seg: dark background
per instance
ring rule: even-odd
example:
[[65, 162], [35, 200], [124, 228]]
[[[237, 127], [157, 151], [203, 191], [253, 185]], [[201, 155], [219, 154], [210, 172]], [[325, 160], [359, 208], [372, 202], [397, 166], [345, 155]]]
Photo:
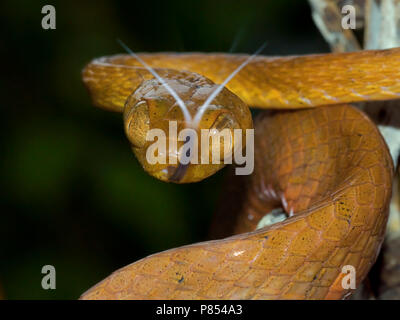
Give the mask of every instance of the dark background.
[[[120, 37], [134, 52], [151, 51], [253, 52], [266, 40], [268, 44], [263, 54], [280, 55], [328, 52], [328, 48], [312, 22], [308, 4], [305, 0], [223, 1], [214, 0], [182, 1], [103, 1], [88, 2], [54, 1], [2, 1], [0, 5], [1, 48], [1, 152], [0, 173], [1, 177], [0, 210], [0, 285], [5, 299], [77, 299], [81, 293], [116, 269], [155, 252], [205, 239], [216, 201], [223, 186], [224, 170], [203, 182], [190, 185], [174, 185], [160, 182], [144, 173], [131, 152], [123, 131], [121, 114], [113, 114], [92, 107], [81, 80], [81, 70], [92, 58], [124, 52], [115, 40]], [[57, 290], [43, 290], [41, 286], [41, 267], [48, 264], [54, 265], [57, 272]], [[50, 3], [56, 7], [56, 30], [42, 30], [41, 25], [41, 7]]]

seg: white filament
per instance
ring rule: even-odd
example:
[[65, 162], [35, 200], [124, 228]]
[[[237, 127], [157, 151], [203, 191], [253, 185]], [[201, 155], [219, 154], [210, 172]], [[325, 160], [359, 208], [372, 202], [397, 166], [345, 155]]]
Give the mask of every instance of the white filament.
[[124, 44], [121, 40], [117, 39], [117, 42], [132, 56], [136, 59], [155, 77], [168, 91], [173, 97], [176, 101], [183, 113], [185, 120], [187, 123], [191, 123], [192, 119], [192, 118], [186, 106], [182, 100], [174, 90], [167, 84], [163, 78], [158, 75], [154, 69], [153, 69], [144, 61], [129, 48]]
[[226, 78], [224, 82], [220, 84], [214, 92], [208, 97], [204, 103], [199, 109], [194, 118], [194, 126], [197, 127], [205, 111], [206, 111], [210, 104], [222, 90], [229, 81], [244, 67], [252, 60], [265, 48], [266, 44], [265, 42], [254, 54], [249, 57], [238, 67]]
[[[257, 56], [265, 47], [267, 43], [264, 43], [254, 54], [249, 57], [228, 76], [206, 100], [202, 106], [200, 107], [193, 120], [193, 126], [197, 127], [202, 117], [210, 104], [222, 90], [231, 79], [241, 70]], [[182, 100], [174, 90], [167, 84], [163, 78], [159, 76], [153, 68], [152, 68], [121, 41], [122, 40], [117, 39], [118, 43], [132, 56], [136, 59], [158, 80], [168, 91], [173, 97], [176, 101], [183, 113], [186, 123], [192, 123], [192, 118], [186, 106]]]

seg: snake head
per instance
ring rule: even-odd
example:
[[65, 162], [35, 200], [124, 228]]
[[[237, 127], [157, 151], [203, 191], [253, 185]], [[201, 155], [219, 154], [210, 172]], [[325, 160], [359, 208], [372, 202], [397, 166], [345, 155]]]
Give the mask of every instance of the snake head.
[[[212, 81], [196, 74], [191, 74], [187, 77], [178, 79], [172, 75], [165, 75], [164, 79], [168, 86], [176, 92], [186, 107], [191, 119], [186, 118], [181, 107], [165, 87], [155, 79], [145, 80], [127, 99], [124, 109], [124, 123], [125, 131], [134, 152], [144, 170], [154, 177], [166, 182], [185, 183], [200, 181], [221, 169], [232, 157], [236, 148], [244, 148], [246, 129], [251, 129], [253, 125], [250, 111], [247, 106], [234, 94], [225, 88], [217, 96], [205, 111], [200, 120], [196, 123], [192, 120], [206, 100], [217, 87]], [[237, 132], [235, 137], [235, 129], [242, 129]]]

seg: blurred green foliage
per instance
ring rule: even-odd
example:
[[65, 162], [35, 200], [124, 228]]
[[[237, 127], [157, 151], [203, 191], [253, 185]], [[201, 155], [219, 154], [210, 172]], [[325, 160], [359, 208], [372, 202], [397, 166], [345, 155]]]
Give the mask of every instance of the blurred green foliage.
[[[94, 57], [122, 52], [115, 39], [120, 38], [135, 51], [195, 51], [252, 52], [266, 40], [268, 45], [263, 54], [272, 55], [298, 54], [329, 51], [312, 22], [307, 2], [295, 0], [223, 1], [208, 0], [196, 1], [117, 1], [108, 0], [80, 2], [58, 1], [27, 1], [3, 1], [0, 5], [1, 24], [3, 35], [0, 45], [3, 56], [1, 94], [2, 98], [1, 137], [1, 178], [0, 284], [7, 299], [75, 299], [88, 288], [115, 270], [147, 255], [170, 248], [206, 239], [208, 227], [220, 192], [223, 188], [224, 170], [203, 182], [190, 185], [175, 185], [159, 182], [144, 173], [132, 153], [123, 132], [122, 116], [93, 108], [81, 81], [81, 69]], [[41, 267], [46, 264], [55, 265], [57, 272], [57, 290], [43, 290], [41, 286]], [[56, 7], [56, 30], [42, 30], [41, 25], [41, 7], [50, 3]]]

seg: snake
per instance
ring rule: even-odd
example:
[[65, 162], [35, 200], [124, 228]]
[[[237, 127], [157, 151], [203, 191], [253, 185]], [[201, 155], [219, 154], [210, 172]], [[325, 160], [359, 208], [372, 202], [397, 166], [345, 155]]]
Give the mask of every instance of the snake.
[[[152, 127], [167, 130], [169, 121], [176, 120], [180, 129], [192, 126], [176, 100], [166, 88], [166, 84], [173, 89], [187, 107], [190, 116], [194, 116], [214, 90], [241, 64], [248, 62], [224, 87], [204, 112], [195, 129], [254, 129], [254, 173], [244, 176], [232, 176], [232, 182], [226, 187], [225, 206], [215, 223], [222, 230], [215, 239], [171, 249], [148, 256], [116, 271], [81, 295], [82, 299], [346, 299], [361, 284], [376, 260], [384, 238], [394, 175], [393, 161], [386, 144], [377, 127], [364, 112], [349, 103], [353, 102], [398, 99], [400, 94], [400, 48], [393, 49], [278, 57], [258, 55], [249, 61], [249, 54], [199, 53], [143, 53], [136, 56], [121, 54], [94, 59], [83, 69], [82, 78], [94, 105], [105, 110], [123, 113], [125, 133], [139, 162], [150, 175], [165, 182], [188, 183], [203, 180], [222, 168], [225, 164], [149, 164], [144, 155], [149, 145], [145, 135]], [[280, 206], [286, 216], [283, 221], [256, 228], [260, 220]], [[348, 273], [343, 271], [353, 267], [356, 287], [345, 285]], [[165, 81], [164, 85], [142, 63], [151, 67]], [[253, 119], [248, 106], [263, 110]]]

